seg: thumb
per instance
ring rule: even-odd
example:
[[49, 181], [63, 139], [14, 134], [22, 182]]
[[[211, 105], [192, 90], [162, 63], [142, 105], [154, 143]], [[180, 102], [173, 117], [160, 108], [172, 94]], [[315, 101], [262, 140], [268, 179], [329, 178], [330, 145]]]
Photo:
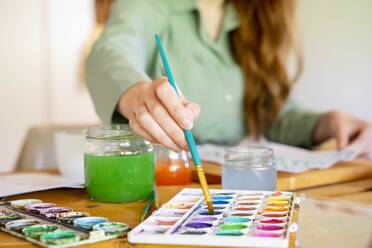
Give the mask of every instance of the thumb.
[[344, 123], [340, 123], [338, 129], [337, 127], [336, 132], [335, 139], [336, 137], [337, 148], [340, 149], [344, 148], [348, 143], [349, 139], [349, 133], [345, 124]]

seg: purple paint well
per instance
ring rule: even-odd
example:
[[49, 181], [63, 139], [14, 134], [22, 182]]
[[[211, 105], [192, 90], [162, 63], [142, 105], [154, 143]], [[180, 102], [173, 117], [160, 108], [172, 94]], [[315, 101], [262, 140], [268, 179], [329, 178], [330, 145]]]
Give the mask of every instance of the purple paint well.
[[28, 205], [25, 207], [26, 211], [34, 213], [38, 213], [43, 210], [54, 207], [58, 206], [57, 205], [53, 203], [34, 203], [36, 204], [32, 204]]
[[201, 212], [200, 211], [199, 215], [211, 215], [211, 216], [216, 215], [220, 215], [223, 213], [220, 211], [215, 211], [214, 214], [209, 214], [209, 212], [205, 211]]
[[277, 238], [282, 237], [282, 234], [275, 233], [261, 232], [255, 232], [253, 235], [253, 236], [258, 237], [266, 237]]
[[185, 226], [189, 228], [198, 228], [196, 229], [203, 228], [208, 228], [213, 226], [212, 224], [201, 222], [192, 222], [185, 225]]
[[218, 218], [210, 216], [211, 217], [198, 217], [193, 219], [193, 221], [198, 222], [203, 222], [208, 221], [206, 222], [211, 221], [216, 221]]

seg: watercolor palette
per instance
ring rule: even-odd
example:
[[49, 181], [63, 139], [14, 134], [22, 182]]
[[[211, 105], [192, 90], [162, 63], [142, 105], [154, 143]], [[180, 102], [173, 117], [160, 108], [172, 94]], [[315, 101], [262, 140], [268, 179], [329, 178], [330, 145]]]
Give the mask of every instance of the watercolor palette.
[[207, 207], [201, 190], [185, 188], [143, 222], [128, 233], [128, 240], [132, 243], [166, 244], [181, 245], [245, 247], [288, 247], [290, 233], [297, 231], [297, 225], [294, 221], [293, 213], [299, 210], [299, 198], [292, 193], [286, 192], [214, 190], [210, 190], [215, 211], [214, 215], [209, 215]]
[[68, 247], [94, 243], [106, 240], [113, 239], [126, 234], [129, 230], [129, 226], [126, 223], [112, 222], [105, 218], [92, 216], [88, 213], [82, 212], [77, 212], [70, 208], [60, 207], [53, 203], [44, 203], [40, 200], [36, 199], [23, 199], [13, 201], [0, 203], [0, 230], [38, 245], [45, 247]]

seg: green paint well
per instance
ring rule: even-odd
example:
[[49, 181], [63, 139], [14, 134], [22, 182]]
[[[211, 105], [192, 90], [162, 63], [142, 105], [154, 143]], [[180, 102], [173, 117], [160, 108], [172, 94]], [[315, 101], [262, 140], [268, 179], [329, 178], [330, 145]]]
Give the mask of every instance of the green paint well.
[[220, 225], [222, 226], [220, 227], [222, 231], [233, 230], [239, 230], [243, 229], [247, 227], [247, 225], [241, 224], [222, 224], [224, 225]]
[[87, 154], [85, 154], [85, 186], [92, 200], [103, 202], [129, 202], [147, 199], [151, 192], [152, 191], [155, 179], [155, 157], [153, 152], [146, 152], [135, 155], [116, 155], [98, 156]]

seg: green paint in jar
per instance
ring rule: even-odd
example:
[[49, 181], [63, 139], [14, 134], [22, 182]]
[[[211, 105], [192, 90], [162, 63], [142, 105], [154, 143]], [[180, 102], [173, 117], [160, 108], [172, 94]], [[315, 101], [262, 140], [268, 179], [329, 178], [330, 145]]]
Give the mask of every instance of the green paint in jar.
[[127, 125], [115, 125], [113, 126], [107, 126], [91, 128], [88, 130], [87, 141], [85, 152], [85, 185], [88, 193], [91, 199], [100, 202], [129, 202], [143, 200], [147, 199], [153, 188], [155, 180], [155, 157], [152, 145], [147, 141], [133, 133]]

